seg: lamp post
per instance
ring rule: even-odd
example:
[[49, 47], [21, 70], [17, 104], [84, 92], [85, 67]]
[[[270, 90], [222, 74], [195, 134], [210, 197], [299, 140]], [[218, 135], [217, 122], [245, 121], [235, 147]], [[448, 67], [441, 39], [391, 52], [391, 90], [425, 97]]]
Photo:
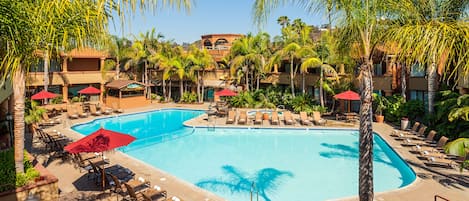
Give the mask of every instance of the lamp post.
[[13, 145], [13, 115], [11, 113], [7, 113], [6, 115], [6, 119], [8, 123], [9, 136], [10, 146], [11, 148]]

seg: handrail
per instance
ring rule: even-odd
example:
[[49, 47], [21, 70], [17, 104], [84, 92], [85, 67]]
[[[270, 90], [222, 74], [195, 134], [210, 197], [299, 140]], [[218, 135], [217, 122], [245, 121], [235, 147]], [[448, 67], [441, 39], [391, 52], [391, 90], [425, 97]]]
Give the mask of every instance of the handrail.
[[439, 195], [435, 195], [434, 197], [434, 201], [437, 201], [437, 198], [441, 199], [445, 201], [450, 201], [450, 200]]

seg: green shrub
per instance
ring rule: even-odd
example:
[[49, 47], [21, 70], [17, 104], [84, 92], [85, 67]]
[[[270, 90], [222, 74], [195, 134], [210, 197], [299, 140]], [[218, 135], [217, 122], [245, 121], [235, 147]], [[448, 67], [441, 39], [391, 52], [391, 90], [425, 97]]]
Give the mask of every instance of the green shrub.
[[1, 192], [13, 189], [16, 187], [20, 187], [26, 185], [32, 181], [36, 178], [40, 176], [40, 173], [34, 168], [32, 164], [29, 160], [27, 156], [27, 152], [25, 150], [24, 161], [24, 169], [25, 173], [16, 174], [15, 170], [14, 153], [13, 147], [11, 149], [4, 151], [0, 152], [0, 192]]
[[304, 95], [299, 95], [292, 99], [292, 107], [294, 112], [298, 113], [302, 111], [306, 111], [307, 113], [311, 113], [312, 111], [312, 110], [311, 106], [313, 105], [312, 98], [308, 95], [302, 94]]
[[50, 103], [53, 104], [59, 104], [63, 102], [63, 97], [60, 95], [50, 100]]
[[197, 94], [194, 93], [184, 92], [182, 98], [181, 96], [180, 102], [187, 103], [192, 103], [197, 102]]
[[256, 106], [255, 105], [255, 100], [251, 94], [250, 92], [241, 92], [236, 96], [234, 96], [229, 99], [230, 104], [234, 107], [243, 108], [247, 108]]

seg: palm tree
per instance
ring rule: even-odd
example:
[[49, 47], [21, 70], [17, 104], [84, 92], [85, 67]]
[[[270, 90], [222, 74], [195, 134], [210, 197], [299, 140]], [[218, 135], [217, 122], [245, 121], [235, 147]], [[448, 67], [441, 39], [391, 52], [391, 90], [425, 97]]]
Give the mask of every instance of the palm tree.
[[290, 19], [286, 16], [281, 16], [277, 19], [277, 23], [283, 27], [281, 28], [285, 28], [286, 26], [290, 25]]
[[390, 19], [388, 25], [390, 29], [387, 34], [388, 40], [397, 44], [399, 51], [398, 55], [400, 59], [406, 61], [406, 65], [409, 66], [417, 61], [421, 64], [427, 66], [428, 82], [428, 112], [433, 114], [435, 93], [437, 89], [438, 81], [438, 71], [448, 79], [457, 76], [461, 69], [466, 73], [469, 69], [469, 56], [466, 49], [469, 45], [469, 38], [466, 36], [469, 31], [469, 26], [462, 18], [467, 15], [467, 9], [469, 5], [469, 1], [451, 0], [438, 0], [422, 1], [404, 0], [406, 1], [395, 2], [391, 6], [398, 15], [394, 18]]
[[[24, 172], [23, 160], [24, 140], [24, 115], [25, 77], [32, 62], [37, 59], [34, 55], [35, 50], [46, 50], [50, 56], [58, 56], [58, 52], [70, 50], [71, 48], [82, 47], [86, 45], [95, 44], [100, 45], [103, 40], [104, 33], [107, 29], [110, 14], [112, 10], [119, 11], [130, 8], [134, 12], [138, 1], [141, 6], [140, 9], [149, 8], [153, 9], [157, 5], [159, 6], [160, 1], [139, 1], [134, 0], [124, 1], [117, 4], [113, 1], [105, 0], [99, 0], [91, 2], [87, 1], [61, 1], [40, 0], [36, 1], [22, 1], [14, 2], [4, 1], [0, 2], [0, 9], [9, 12], [1, 12], [0, 19], [4, 25], [0, 27], [0, 43], [3, 44], [0, 52], [2, 60], [0, 64], [0, 70], [3, 74], [3, 78], [10, 77], [13, 82], [14, 108], [15, 166], [18, 173]], [[160, 3], [171, 5], [175, 5], [179, 8], [183, 7], [188, 10], [191, 4], [190, 1], [182, 0], [164, 0]], [[117, 12], [120, 16], [124, 17], [127, 12]]]
[[[196, 79], [195, 80], [197, 87], [198, 102], [201, 103], [203, 102], [204, 89], [204, 85], [203, 78], [205, 74], [205, 72], [207, 68], [212, 66], [212, 67], [216, 65], [216, 63], [206, 49], [201, 50], [194, 45], [191, 45], [189, 49], [191, 53], [192, 57], [190, 58], [192, 62], [192, 65], [188, 74], [192, 75], [193, 74]], [[200, 75], [200, 71], [202, 71], [202, 75]]]
[[303, 94], [304, 92], [304, 74], [307, 73], [308, 69], [311, 68], [319, 68], [320, 70], [320, 94], [319, 92], [321, 106], [324, 107], [324, 81], [324, 71], [326, 71], [334, 75], [335, 79], [338, 80], [338, 76], [337, 73], [333, 67], [327, 64], [323, 64], [323, 63], [319, 58], [315, 57], [310, 57], [303, 61], [303, 62], [300, 68], [303, 75]]
[[[361, 58], [360, 73], [358, 78], [360, 81], [361, 97], [359, 150], [359, 194], [360, 200], [373, 200], [373, 157], [372, 113], [371, 105], [372, 101], [372, 62], [371, 57], [374, 45], [378, 39], [377, 34], [381, 32], [377, 30], [377, 22], [384, 10], [385, 1], [372, 0], [360, 1], [351, 0], [353, 1], [331, 1], [332, 5], [338, 4], [341, 12], [340, 17], [345, 18], [341, 25], [341, 30], [337, 39], [351, 47], [351, 44], [355, 44], [361, 50]], [[280, 3], [280, 1], [266, 0], [256, 0], [254, 6], [254, 13], [258, 22], [267, 19], [267, 14]], [[309, 5], [311, 1], [303, 1], [299, 0], [300, 5]]]

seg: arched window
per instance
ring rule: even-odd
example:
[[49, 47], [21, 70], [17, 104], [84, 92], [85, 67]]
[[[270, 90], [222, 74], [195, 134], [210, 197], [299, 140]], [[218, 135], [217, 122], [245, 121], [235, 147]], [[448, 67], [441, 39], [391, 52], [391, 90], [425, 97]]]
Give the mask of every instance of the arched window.
[[215, 48], [218, 49], [227, 49], [227, 48], [226, 44], [228, 44], [228, 41], [226, 39], [222, 38], [218, 39], [217, 39], [215, 43]]
[[212, 48], [212, 44], [210, 40], [206, 39], [207, 40], [204, 40], [203, 46], [207, 49], [211, 49]]

